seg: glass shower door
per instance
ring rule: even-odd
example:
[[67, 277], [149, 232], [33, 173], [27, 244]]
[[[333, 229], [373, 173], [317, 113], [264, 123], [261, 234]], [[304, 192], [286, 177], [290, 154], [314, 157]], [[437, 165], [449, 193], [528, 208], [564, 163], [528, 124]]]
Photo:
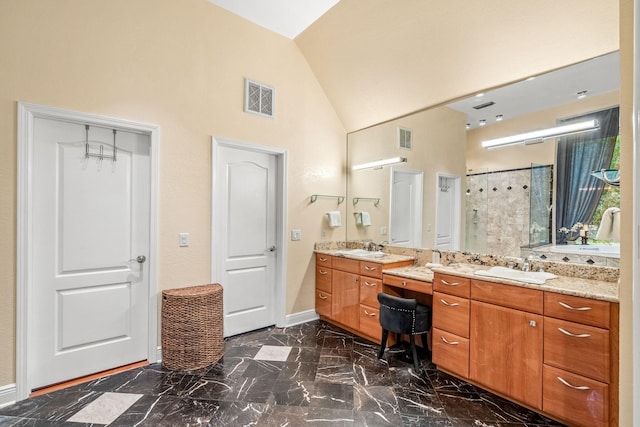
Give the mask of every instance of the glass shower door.
[[529, 247], [535, 247], [550, 244], [552, 240], [552, 211], [553, 165], [541, 165], [531, 163], [531, 170], [530, 208], [529, 217]]

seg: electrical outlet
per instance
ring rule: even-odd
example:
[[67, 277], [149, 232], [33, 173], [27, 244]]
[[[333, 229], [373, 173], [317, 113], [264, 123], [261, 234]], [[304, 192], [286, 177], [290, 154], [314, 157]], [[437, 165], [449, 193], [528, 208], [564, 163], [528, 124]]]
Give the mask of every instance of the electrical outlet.
[[189, 233], [179, 233], [179, 246], [182, 247], [188, 247], [189, 245]]
[[301, 239], [301, 230], [294, 229], [292, 230], [291, 231], [291, 240], [294, 241], [300, 241]]

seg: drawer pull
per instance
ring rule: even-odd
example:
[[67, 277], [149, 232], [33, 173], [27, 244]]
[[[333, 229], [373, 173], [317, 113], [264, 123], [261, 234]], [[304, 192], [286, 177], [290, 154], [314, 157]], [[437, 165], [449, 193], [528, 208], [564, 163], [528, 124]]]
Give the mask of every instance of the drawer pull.
[[329, 259], [326, 258], [319, 258], [321, 262], [325, 262]]
[[364, 314], [369, 317], [375, 317], [376, 314], [374, 313], [369, 313], [368, 311], [364, 310]]
[[573, 307], [568, 304], [559, 301], [558, 304], [567, 309], [578, 311], [587, 311], [593, 309], [590, 307]]
[[450, 345], [459, 345], [459, 342], [453, 341], [449, 342], [445, 337], [441, 336], [441, 339], [445, 344]]
[[321, 300], [325, 300], [329, 297], [326, 296], [321, 295], [323, 294], [318, 294], [318, 296]]
[[326, 271], [319, 270], [319, 274], [323, 275], [327, 275], [329, 273]]
[[557, 378], [561, 383], [570, 388], [577, 390], [589, 390], [591, 389], [587, 386], [575, 386], [571, 384], [562, 378], [561, 377], [557, 377]]
[[440, 279], [441, 283], [448, 286], [458, 286], [462, 283], [456, 282], [452, 282], [450, 283], [443, 279]]
[[558, 327], [558, 330], [564, 334], [572, 337], [581, 338], [587, 338], [591, 336], [590, 334], [574, 334], [562, 328]]
[[459, 306], [459, 303], [448, 303], [446, 300], [442, 299], [441, 298], [440, 302], [446, 306], [452, 307], [456, 307]]
[[375, 283], [370, 283], [366, 281], [364, 282], [365, 286], [372, 287], [374, 287], [378, 285]]
[[404, 287], [408, 286], [407, 285], [406, 281], [402, 281], [402, 286]]
[[377, 270], [377, 267], [370, 267], [365, 265], [365, 267], [364, 265], [365, 270], [369, 271], [373, 271]]

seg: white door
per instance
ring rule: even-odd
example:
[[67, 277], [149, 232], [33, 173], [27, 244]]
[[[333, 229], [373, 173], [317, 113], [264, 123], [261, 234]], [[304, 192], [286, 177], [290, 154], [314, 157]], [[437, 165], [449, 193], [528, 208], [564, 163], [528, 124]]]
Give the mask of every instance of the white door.
[[223, 288], [224, 310], [224, 336], [230, 336], [276, 324], [275, 306], [276, 284], [276, 263], [279, 250], [276, 246], [277, 236], [277, 209], [276, 205], [277, 193], [277, 157], [271, 154], [225, 146], [220, 146], [217, 151], [216, 168], [215, 173], [219, 206], [213, 207], [220, 222], [220, 236], [214, 236], [214, 245], [219, 245], [220, 271], [214, 276], [219, 277]]
[[422, 226], [423, 204], [423, 172], [404, 169], [391, 168], [391, 183], [389, 240], [392, 245], [418, 247], [422, 246]]
[[[149, 293], [149, 263], [135, 258], [149, 256], [150, 238], [150, 136], [123, 131], [116, 132], [117, 160], [85, 158], [85, 124], [36, 117], [33, 124], [31, 284], [32, 288], [29, 310], [27, 366], [27, 384], [33, 389], [142, 360], [147, 360]], [[89, 134], [90, 142], [89, 151], [98, 154], [102, 148], [104, 156], [112, 156], [113, 130], [99, 127], [90, 127]]]
[[460, 234], [460, 202], [459, 197], [460, 177], [437, 174], [436, 203], [436, 249], [449, 250], [459, 250], [460, 246], [459, 238]]

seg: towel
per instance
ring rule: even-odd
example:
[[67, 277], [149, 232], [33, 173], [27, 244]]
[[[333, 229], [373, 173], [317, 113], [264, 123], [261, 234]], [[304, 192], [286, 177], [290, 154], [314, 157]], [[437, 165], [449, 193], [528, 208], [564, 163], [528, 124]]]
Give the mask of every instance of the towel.
[[600, 224], [595, 238], [598, 240], [610, 240], [616, 242], [620, 242], [620, 209], [616, 207], [612, 207], [607, 209], [602, 216], [602, 220]]
[[362, 213], [361, 211], [361, 216], [362, 226], [371, 226], [371, 217], [369, 213], [364, 211]]
[[332, 227], [337, 227], [341, 226], [341, 215], [340, 211], [331, 211], [327, 213], [329, 226]]

